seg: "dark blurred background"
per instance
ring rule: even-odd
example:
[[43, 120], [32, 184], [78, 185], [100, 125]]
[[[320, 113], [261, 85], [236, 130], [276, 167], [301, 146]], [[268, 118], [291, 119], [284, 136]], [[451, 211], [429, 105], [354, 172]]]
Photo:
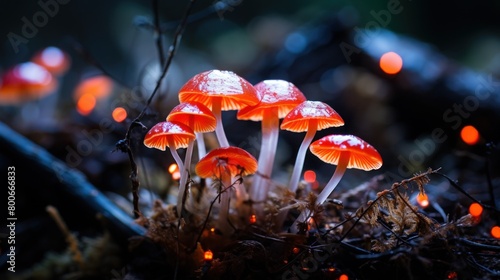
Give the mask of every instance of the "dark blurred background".
[[[361, 183], [377, 174], [385, 174], [390, 182], [426, 169], [442, 167], [444, 173], [485, 190], [487, 176], [491, 177], [494, 187], [499, 184], [500, 66], [500, 1], [486, 1], [295, 1], [229, 0], [224, 1], [197, 1], [164, 84], [142, 121], [148, 128], [165, 118], [172, 107], [178, 104], [177, 91], [192, 75], [213, 68], [232, 70], [253, 83], [266, 79], [287, 79], [301, 89], [308, 99], [326, 102], [344, 118], [346, 126], [318, 132], [316, 138], [333, 133], [355, 134], [375, 146], [385, 161], [381, 170], [369, 172], [349, 171], [341, 183], [341, 189]], [[67, 54], [71, 64], [68, 70], [59, 76], [57, 89], [47, 97], [10, 104], [0, 104], [0, 120], [47, 150], [70, 166], [82, 172], [103, 192], [128, 197], [130, 166], [126, 154], [113, 152], [115, 143], [124, 137], [127, 126], [143, 107], [159, 75], [158, 52], [153, 30], [152, 1], [26, 1], [2, 0], [0, 7], [0, 72], [5, 73], [17, 65], [31, 60], [36, 53], [49, 46], [55, 46]], [[142, 141], [145, 131], [136, 128], [132, 137], [132, 147], [139, 165], [141, 184], [166, 197], [171, 179], [166, 170], [173, 161], [170, 155], [143, 147]], [[260, 143], [260, 123], [236, 121], [235, 112], [224, 113], [225, 130], [231, 143], [257, 155]], [[304, 134], [281, 132], [275, 171], [276, 182], [285, 184]], [[165, 54], [188, 1], [158, 1]], [[83, 113], [77, 108], [82, 94], [75, 90], [84, 80], [96, 76], [109, 78], [91, 110]], [[396, 51], [403, 58], [403, 69], [396, 75], [385, 74], [378, 65], [379, 56], [388, 51]], [[308, 154], [305, 169], [316, 170], [320, 184], [324, 184], [335, 169]], [[470, 145], [463, 142], [459, 133], [465, 125], [473, 125], [481, 135], [477, 143]], [[111, 114], [116, 107], [123, 107], [127, 113], [125, 120], [116, 121]], [[13, 159], [5, 156], [7, 147], [0, 147], [2, 167], [13, 163]], [[39, 24], [26, 36], [26, 21]], [[48, 15], [44, 7], [49, 4], [54, 16]], [[88, 151], [77, 145], [91, 144]], [[488, 97], [478, 95], [478, 91], [488, 93]]]

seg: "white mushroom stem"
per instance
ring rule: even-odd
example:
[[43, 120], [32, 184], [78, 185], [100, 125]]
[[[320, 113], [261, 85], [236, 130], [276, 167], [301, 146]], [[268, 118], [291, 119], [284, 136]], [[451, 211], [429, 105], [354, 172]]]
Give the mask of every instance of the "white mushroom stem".
[[243, 183], [236, 183], [234, 186], [236, 194], [236, 197], [237, 205], [241, 205], [246, 200], [248, 200], [248, 194]]
[[[298, 187], [299, 180], [302, 173], [304, 161], [305, 161], [305, 157], [307, 150], [313, 139], [316, 133], [317, 129], [317, 120], [311, 120], [306, 134], [300, 146], [297, 154], [296, 159], [291, 178], [289, 183], [288, 188], [291, 192], [295, 193]], [[288, 210], [283, 210], [278, 214], [277, 221], [276, 225], [280, 227], [282, 226], [285, 219], [288, 213]]]
[[[270, 180], [275, 157], [279, 134], [279, 120], [277, 112], [269, 111], [265, 112], [261, 125], [262, 125], [262, 133], [261, 148], [258, 161], [258, 167], [257, 174], [254, 179], [250, 193], [251, 198], [256, 202], [260, 202], [264, 201], [269, 190]], [[263, 213], [263, 207], [255, 207], [256, 215], [261, 217]], [[259, 206], [263, 204], [255, 204]]]
[[186, 186], [187, 181], [191, 164], [192, 155], [194, 146], [194, 141], [191, 141], [188, 146], [185, 157], [184, 164], [184, 168], [180, 169], [181, 168], [179, 165], [179, 170], [181, 170], [181, 175], [180, 179], [179, 192], [177, 198], [177, 210], [180, 216], [180, 214], [182, 210], [182, 208], [183, 201], [185, 200]]
[[309, 128], [300, 146], [297, 154], [295, 163], [291, 178], [289, 183], [288, 188], [291, 192], [295, 192], [298, 188], [298, 184], [302, 171], [305, 159], [306, 152], [314, 137], [316, 133], [317, 129], [316, 120], [311, 120], [310, 123]]
[[[174, 145], [173, 139], [170, 138], [166, 141], [168, 141], [169, 148], [172, 155], [172, 156], [176, 162], [179, 169], [180, 171], [181, 169], [181, 174], [184, 172], [184, 165], [180, 157], [175, 148], [175, 143]], [[184, 191], [185, 188], [183, 187], [182, 182], [179, 187], [177, 205], [178, 215], [182, 214], [181, 213], [181, 204], [183, 204], [178, 202], [180, 201], [182, 202]], [[181, 179], [182, 179], [183, 176], [181, 175]]]
[[203, 158], [206, 154], [206, 147], [205, 145], [203, 133], [195, 133], [196, 137], [197, 144], [198, 148], [198, 159], [199, 159]]
[[212, 111], [216, 118], [216, 130], [215, 130], [218, 141], [220, 146], [223, 147], [228, 147], [229, 145], [228, 141], [223, 128], [221, 116], [221, 102], [222, 102], [221, 98], [213, 98], [212, 109]]
[[350, 158], [350, 152], [342, 152], [340, 155], [339, 161], [337, 165], [337, 167], [334, 173], [329, 181], [317, 198], [316, 205], [320, 205], [326, 201], [326, 200], [334, 190], [340, 181], [344, 174], [347, 168]]
[[221, 182], [222, 182], [220, 198], [221, 199], [220, 203], [219, 216], [217, 223], [217, 228], [221, 231], [223, 235], [227, 235], [230, 233], [229, 222], [228, 223], [229, 215], [230, 198], [231, 190], [231, 185], [232, 179], [227, 169], [223, 172], [221, 172]]
[[[350, 152], [342, 152], [339, 159], [336, 170], [329, 181], [321, 192], [318, 196], [316, 201], [316, 205], [322, 205], [334, 190], [340, 181], [344, 174], [347, 168], [350, 158]], [[290, 230], [293, 232], [297, 232], [297, 227], [298, 223], [302, 222], [306, 222], [306, 218], [311, 214], [309, 210], [304, 210], [295, 221], [292, 226]]]
[[169, 138], [168, 141], [169, 148], [172, 155], [172, 156], [176, 162], [179, 168], [179, 170], [183, 170], [184, 169], [184, 165], [183, 162], [180, 157], [175, 147], [175, 142], [174, 144], [173, 139]]

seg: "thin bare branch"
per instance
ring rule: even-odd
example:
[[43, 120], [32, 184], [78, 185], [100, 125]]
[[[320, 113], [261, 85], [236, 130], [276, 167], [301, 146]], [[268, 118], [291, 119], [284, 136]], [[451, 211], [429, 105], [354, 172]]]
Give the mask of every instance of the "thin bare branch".
[[154, 33], [155, 41], [156, 43], [159, 56], [160, 64], [162, 66], [164, 65], [165, 61], [163, 46], [163, 40], [162, 33], [160, 29], [159, 8], [159, 0], [152, 0], [152, 3], [154, 15]]
[[154, 97], [159, 90], [163, 80], [166, 75], [171, 64], [183, 33], [185, 29], [189, 15], [196, 1], [197, 0], [190, 0], [183, 15], [181, 22], [178, 26], [173, 38], [173, 41], [169, 49], [168, 57], [166, 62], [163, 66], [163, 69], [154, 89], [147, 101], [144, 107], [137, 117], [130, 124], [125, 135], [125, 138], [117, 142], [116, 146], [118, 150], [128, 154], [131, 165], [131, 171], [130, 178], [132, 185], [132, 191], [134, 199], [133, 203], [134, 209], [134, 214], [136, 218], [140, 216], [140, 211], [138, 205], [139, 196], [138, 195], [139, 185], [137, 165], [135, 162], [131, 146], [131, 132], [137, 127], [141, 127], [144, 129], [148, 129], [141, 123], [141, 119], [149, 107]]

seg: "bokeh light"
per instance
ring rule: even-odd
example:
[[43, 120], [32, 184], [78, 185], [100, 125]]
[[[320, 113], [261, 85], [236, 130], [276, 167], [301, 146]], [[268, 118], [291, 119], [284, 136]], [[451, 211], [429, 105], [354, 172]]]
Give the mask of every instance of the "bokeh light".
[[466, 144], [470, 145], [474, 145], [478, 142], [480, 137], [479, 134], [478, 130], [473, 126], [472, 125], [468, 125], [464, 127], [463, 127], [460, 133], [461, 138]]
[[491, 233], [492, 237], [499, 239], [500, 239], [500, 226], [494, 226], [493, 228], [492, 226]]
[[308, 170], [304, 172], [304, 180], [309, 183], [314, 183], [316, 180], [316, 175], [315, 171], [311, 170]]
[[448, 279], [457, 279], [458, 275], [457, 272], [453, 271], [452, 271], [448, 273], [447, 278]]
[[340, 274], [339, 280], [348, 280], [349, 278], [346, 274], [342, 274], [341, 276]]
[[90, 114], [92, 112], [96, 105], [96, 99], [93, 95], [89, 94], [84, 94], [78, 99], [77, 104], [77, 110], [81, 115], [86, 116]]
[[32, 60], [35, 63], [43, 67], [54, 75], [60, 75], [67, 71], [68, 67], [69, 69], [70, 61], [68, 55], [64, 53], [61, 49], [52, 46], [44, 49], [35, 55]]
[[482, 212], [483, 212], [483, 208], [479, 203], [473, 202], [469, 207], [469, 212], [473, 217], [477, 217], [481, 216]]
[[425, 208], [429, 206], [429, 200], [427, 194], [423, 193], [419, 193], [417, 196], [417, 203], [423, 208]]
[[257, 223], [256, 222], [257, 219], [255, 214], [254, 214], [252, 215], [251, 215], [249, 220], [251, 224]]
[[125, 120], [127, 117], [127, 111], [122, 107], [118, 107], [113, 110], [112, 115], [113, 119], [117, 122], [121, 122]]
[[181, 174], [177, 164], [173, 163], [168, 168], [168, 170], [171, 175], [173, 180], [179, 180], [181, 176]]
[[170, 172], [171, 174], [175, 172], [176, 171], [178, 171], [178, 167], [177, 164], [174, 163], [172, 164], [168, 167], [169, 174]]
[[205, 250], [204, 257], [205, 261], [212, 261], [213, 257], [213, 254], [211, 250], [207, 250], [206, 252]]
[[107, 97], [111, 93], [113, 85], [113, 81], [109, 78], [105, 76], [93, 76], [95, 77], [88, 78], [79, 83], [75, 90], [74, 95], [75, 99], [77, 99], [83, 95], [90, 94], [94, 96], [98, 100]]
[[403, 60], [402, 60], [401, 56], [394, 52], [387, 52], [381, 56], [379, 64], [381, 69], [383, 71], [388, 74], [396, 74], [400, 72], [402, 68], [403, 64]]

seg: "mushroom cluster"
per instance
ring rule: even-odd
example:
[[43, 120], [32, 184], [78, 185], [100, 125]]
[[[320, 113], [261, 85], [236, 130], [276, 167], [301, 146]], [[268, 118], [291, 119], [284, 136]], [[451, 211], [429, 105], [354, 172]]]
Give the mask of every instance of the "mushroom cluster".
[[[198, 150], [198, 162], [195, 168], [196, 176], [203, 178], [211, 178], [215, 184], [218, 197], [216, 226], [221, 233], [226, 235], [231, 233], [231, 199], [235, 197], [236, 205], [240, 205], [247, 201], [251, 202], [251, 217], [258, 220], [265, 216], [264, 202], [268, 199], [272, 175], [272, 171], [280, 129], [295, 132], [307, 132], [297, 153], [294, 167], [287, 189], [295, 194], [298, 187], [308, 146], [312, 154], [328, 163], [338, 165], [335, 173], [316, 199], [316, 206], [324, 203], [340, 181], [347, 168], [355, 168], [365, 170], [379, 169], [383, 162], [378, 152], [369, 144], [354, 135], [328, 135], [311, 144], [317, 131], [344, 125], [344, 121], [336, 111], [328, 105], [319, 101], [308, 101], [302, 92], [292, 83], [282, 80], [264, 80], [254, 86], [244, 79], [231, 71], [212, 70], [195, 75], [179, 91], [179, 105], [172, 109], [165, 121], [159, 123], [152, 127], [145, 137], [144, 143], [147, 147], [165, 150], [168, 146], [181, 171], [181, 175], [177, 203], [177, 214], [181, 216], [187, 199], [191, 199], [188, 181], [191, 171], [191, 164], [195, 142]], [[237, 116], [239, 120], [261, 121], [262, 133], [261, 149], [258, 160], [241, 148], [231, 146], [226, 137], [221, 119], [222, 111], [238, 110]], [[202, 134], [215, 131], [220, 148], [215, 148], [207, 153]], [[303, 211], [289, 230], [296, 232], [298, 223], [305, 222], [312, 213]], [[276, 223], [280, 228], [287, 216], [287, 210], [282, 210], [276, 218]], [[242, 177], [254, 174], [252, 184], [248, 186], [244, 185]], [[183, 161], [176, 150], [180, 148], [188, 148]], [[234, 213], [240, 213], [235, 208]]]

